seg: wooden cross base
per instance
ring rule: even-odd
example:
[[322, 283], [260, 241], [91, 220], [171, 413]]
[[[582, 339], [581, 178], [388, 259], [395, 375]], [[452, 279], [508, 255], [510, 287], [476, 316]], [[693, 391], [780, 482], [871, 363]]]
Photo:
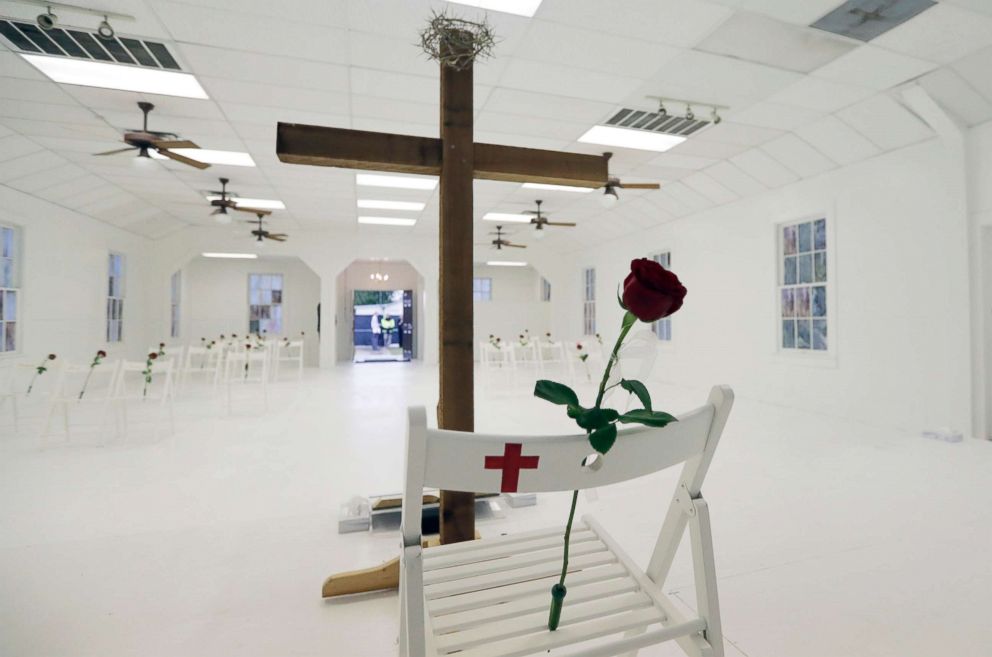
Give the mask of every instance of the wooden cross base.
[[[332, 575], [324, 581], [321, 592], [322, 598], [328, 598], [383, 590], [398, 589], [399, 583], [400, 569], [399, 556], [376, 566]], [[440, 536], [434, 536], [422, 542], [423, 548], [440, 545]], [[475, 538], [480, 540], [481, 536], [476, 530]]]

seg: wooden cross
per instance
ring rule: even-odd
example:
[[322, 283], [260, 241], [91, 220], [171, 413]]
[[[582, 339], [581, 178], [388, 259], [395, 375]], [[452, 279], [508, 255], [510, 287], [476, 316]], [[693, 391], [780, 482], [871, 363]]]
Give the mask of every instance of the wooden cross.
[[[607, 156], [599, 156], [477, 143], [473, 143], [473, 72], [471, 64], [461, 70], [442, 64], [440, 74], [440, 138], [433, 138], [284, 123], [277, 124], [277, 153], [280, 160], [288, 163], [440, 176], [440, 283], [439, 287], [440, 389], [438, 409], [438, 428], [462, 431], [474, 431], [473, 356], [473, 178], [599, 188], [608, 182]], [[473, 492], [441, 491], [441, 543], [475, 539]]]
[[537, 469], [540, 456], [522, 456], [522, 443], [506, 443], [504, 447], [504, 454], [500, 456], [485, 456], [484, 469], [502, 469], [501, 492], [516, 492], [518, 488], [520, 469]]

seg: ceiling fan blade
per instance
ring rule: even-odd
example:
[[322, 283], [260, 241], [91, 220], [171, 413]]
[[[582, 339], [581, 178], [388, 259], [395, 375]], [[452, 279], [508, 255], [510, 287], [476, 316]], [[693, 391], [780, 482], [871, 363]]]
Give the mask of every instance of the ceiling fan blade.
[[544, 225], [553, 226], [571, 227], [575, 227], [577, 224], [573, 222], [544, 222]]
[[289, 237], [285, 234], [270, 234], [263, 236], [269, 239], [276, 241], [283, 242]]
[[210, 164], [203, 163], [181, 155], [172, 152], [166, 149], [157, 149], [158, 153], [173, 160], [202, 170], [203, 169], [209, 168]]
[[176, 149], [182, 148], [185, 149], [199, 149], [198, 145], [188, 140], [156, 140], [151, 143], [155, 148]]
[[656, 183], [619, 183], [618, 186], [625, 189], [660, 189], [660, 184]]
[[127, 147], [125, 148], [117, 149], [109, 151], [94, 154], [92, 155], [99, 156], [104, 156], [116, 154], [139, 149], [136, 147]]
[[505, 242], [504, 244], [503, 242], [503, 246], [514, 248], [527, 248], [527, 246], [526, 245], [522, 245]]
[[232, 205], [232, 209], [238, 211], [247, 212], [255, 214], [260, 214], [264, 216], [270, 215], [272, 211], [256, 208], [236, 206], [238, 205]]

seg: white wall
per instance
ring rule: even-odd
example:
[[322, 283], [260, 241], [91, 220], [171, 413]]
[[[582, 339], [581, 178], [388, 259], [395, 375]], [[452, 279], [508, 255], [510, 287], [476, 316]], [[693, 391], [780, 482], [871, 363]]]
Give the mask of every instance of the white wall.
[[182, 336], [179, 341], [185, 343], [198, 344], [201, 337], [211, 339], [223, 334], [245, 335], [248, 331], [248, 277], [250, 273], [283, 274], [283, 335], [295, 340], [301, 332], [305, 333], [305, 365], [316, 366], [318, 362], [318, 345], [316, 329], [316, 307], [320, 299], [320, 281], [314, 272], [296, 257], [261, 257], [257, 259], [218, 259], [195, 257], [183, 270], [184, 285]]
[[474, 277], [492, 278], [492, 301], [475, 301], [474, 306], [474, 337], [476, 345], [487, 340], [490, 334], [500, 337], [504, 341], [516, 340], [526, 329], [534, 337], [543, 336], [550, 328], [551, 303], [540, 302], [540, 274], [532, 267], [497, 267], [477, 263], [474, 267]]
[[[568, 328], [579, 327], [581, 314], [580, 267], [589, 264], [597, 266], [598, 325], [605, 337], [615, 338], [621, 313], [614, 300], [616, 285], [627, 275], [630, 259], [661, 250], [672, 250], [673, 267], [689, 290], [684, 308], [673, 319], [673, 348], [664, 350], [656, 368], [656, 378], [701, 388], [717, 383], [730, 383], [740, 395], [911, 430], [949, 425], [967, 431], [969, 385], [967, 276], [960, 264], [965, 255], [965, 223], [942, 178], [950, 166], [940, 143], [932, 140], [751, 198], [691, 215], [660, 227], [577, 254], [572, 263], [560, 266], [551, 279], [557, 293], [553, 298], [555, 317]], [[834, 360], [814, 363], [776, 352], [776, 224], [820, 213], [832, 215], [834, 246], [835, 318], [830, 333], [838, 351]]]
[[[146, 255], [149, 242], [143, 238], [59, 206], [0, 185], [0, 222], [20, 227], [22, 235], [20, 262], [22, 283], [19, 316], [19, 351], [0, 358], [21, 357], [33, 360], [52, 351], [65, 360], [88, 361], [98, 349], [107, 350], [111, 358], [121, 356], [137, 359], [146, 352], [151, 340], [147, 330]], [[106, 308], [108, 257], [110, 250], [126, 255], [124, 318], [124, 342], [110, 346], [106, 342]]]

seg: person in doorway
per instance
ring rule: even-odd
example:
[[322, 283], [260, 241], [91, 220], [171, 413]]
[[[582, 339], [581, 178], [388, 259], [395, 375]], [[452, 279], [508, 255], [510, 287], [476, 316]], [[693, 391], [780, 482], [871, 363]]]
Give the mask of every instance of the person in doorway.
[[378, 351], [380, 345], [382, 332], [380, 316], [377, 310], [375, 311], [372, 316], [370, 323], [372, 334], [371, 344], [374, 351]]
[[396, 326], [396, 320], [387, 314], [382, 318], [381, 325], [384, 342], [384, 346], [388, 349], [392, 343], [392, 336]]

